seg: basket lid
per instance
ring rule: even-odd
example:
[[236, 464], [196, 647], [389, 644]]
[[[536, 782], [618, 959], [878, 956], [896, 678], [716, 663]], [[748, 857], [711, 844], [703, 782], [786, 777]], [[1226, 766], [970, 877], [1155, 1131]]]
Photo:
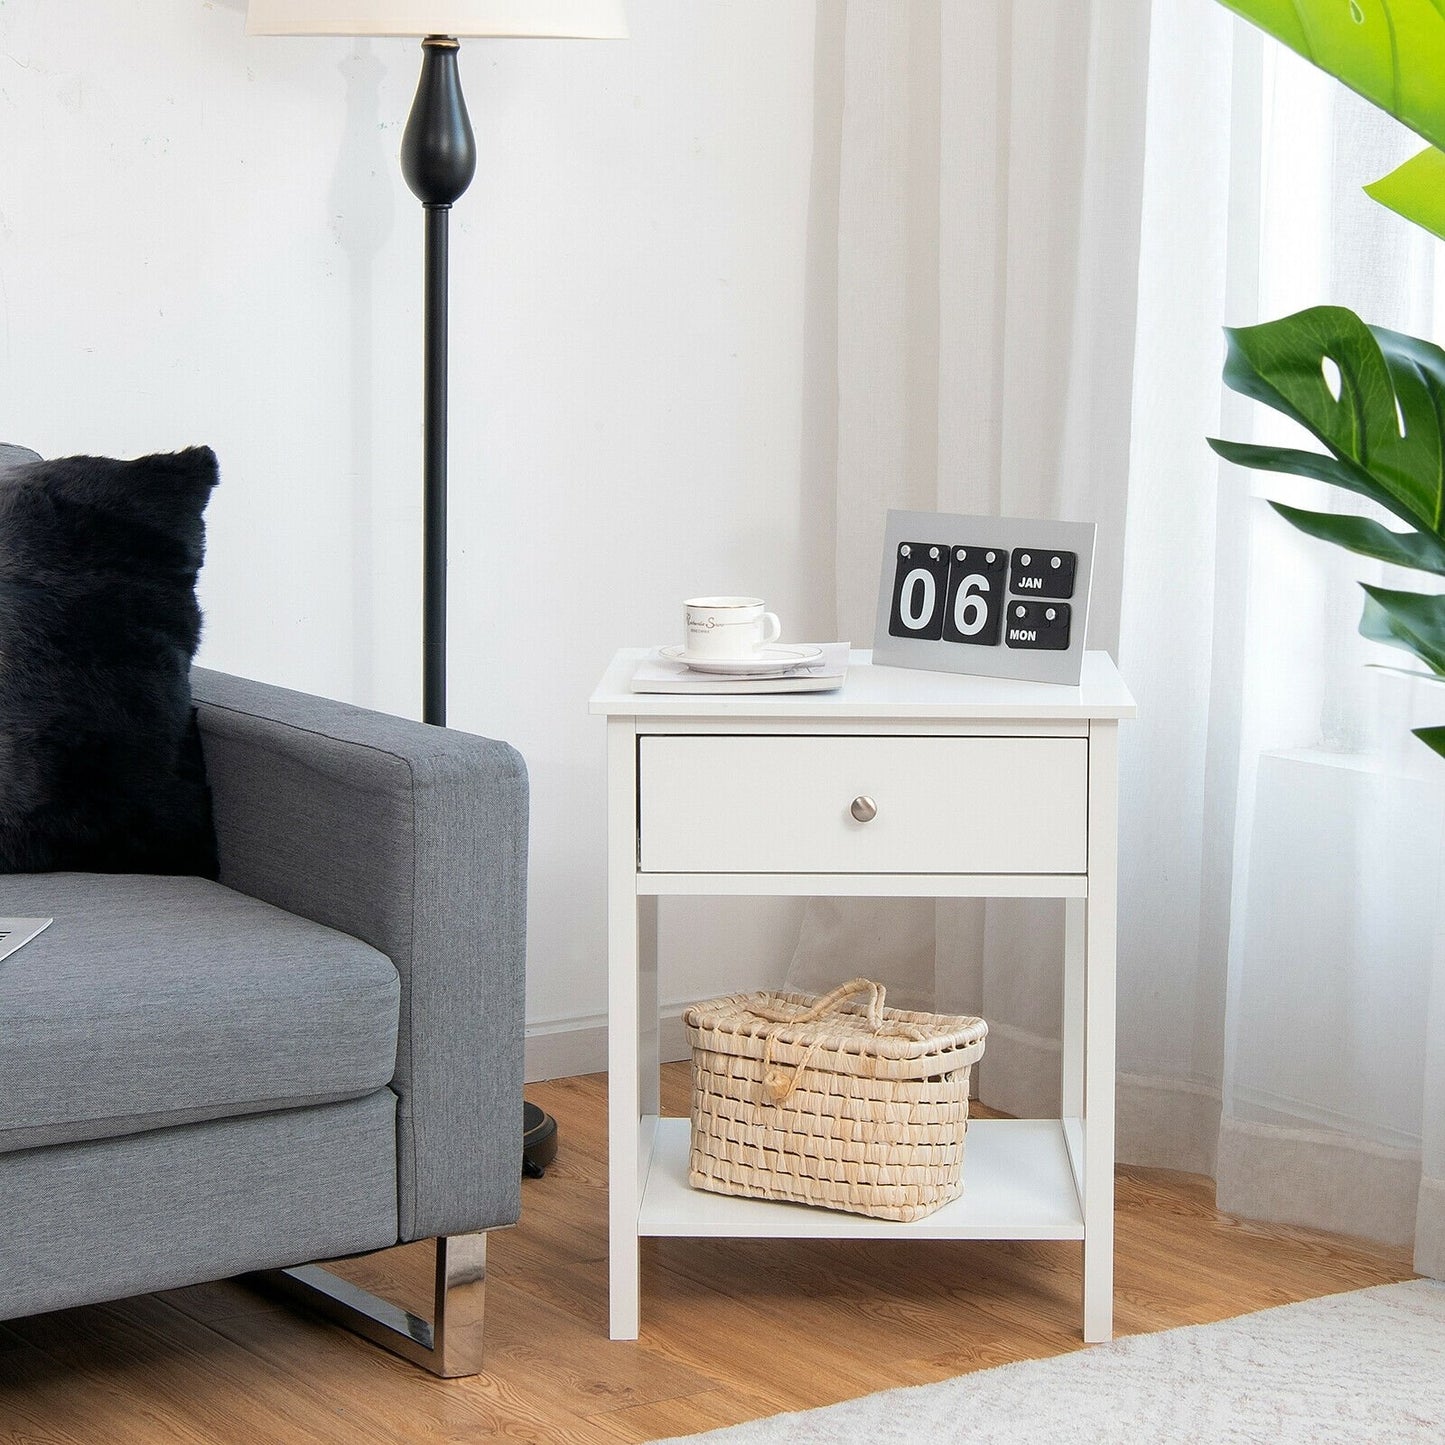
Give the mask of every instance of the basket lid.
[[733, 994], [690, 1006], [682, 1015], [686, 1028], [784, 1045], [814, 1045], [884, 1059], [910, 1060], [949, 1053], [981, 1043], [988, 1031], [982, 1018], [924, 1013], [884, 1007], [885, 987], [868, 979], [855, 979], [820, 998], [812, 995], [769, 991]]

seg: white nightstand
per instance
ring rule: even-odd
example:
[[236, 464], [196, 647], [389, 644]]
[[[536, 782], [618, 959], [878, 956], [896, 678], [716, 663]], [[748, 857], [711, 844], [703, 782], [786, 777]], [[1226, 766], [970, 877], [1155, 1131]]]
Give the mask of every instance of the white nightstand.
[[[1117, 727], [1136, 707], [1107, 654], [1087, 653], [1080, 686], [1070, 687], [871, 666], [868, 652], [854, 652], [846, 687], [831, 693], [735, 697], [633, 694], [628, 682], [645, 649], [618, 652], [591, 699], [591, 712], [608, 718], [609, 856], [609, 1120], [611, 1335], [636, 1339], [639, 1321], [639, 1239], [644, 1236], [1019, 1239], [1083, 1240], [1083, 1338], [1098, 1342], [1112, 1334]], [[1061, 1119], [971, 1122], [961, 1199], [912, 1225], [695, 1191], [687, 1183], [689, 1123], [659, 1117], [656, 898], [689, 894], [1063, 897], [1066, 902]]]

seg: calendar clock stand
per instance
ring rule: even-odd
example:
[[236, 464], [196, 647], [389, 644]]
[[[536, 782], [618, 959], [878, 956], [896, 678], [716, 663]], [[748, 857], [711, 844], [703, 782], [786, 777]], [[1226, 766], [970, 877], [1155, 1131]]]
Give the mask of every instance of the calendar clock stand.
[[1081, 682], [1097, 528], [1095, 523], [893, 511], [887, 514], [872, 658], [875, 664], [1072, 685]]
[[[591, 698], [591, 712], [606, 719], [608, 756], [610, 1321], [613, 1339], [637, 1338], [640, 1313], [640, 1240], [644, 1237], [1071, 1240], [1082, 1242], [1082, 1331], [1086, 1342], [1112, 1334], [1114, 1162], [1117, 730], [1135, 704], [1106, 653], [1087, 653], [1077, 686], [874, 666], [868, 652], [853, 652], [846, 684], [835, 692], [785, 695], [673, 695], [632, 693], [630, 678], [647, 651], [618, 652]], [[903, 1224], [833, 1211], [701, 1192], [688, 1186], [689, 1121], [660, 1114], [657, 900], [678, 895], [1053, 897], [1064, 898], [1062, 1101], [1058, 1119], [976, 1120], [969, 1125], [962, 1197], [922, 1220]]]

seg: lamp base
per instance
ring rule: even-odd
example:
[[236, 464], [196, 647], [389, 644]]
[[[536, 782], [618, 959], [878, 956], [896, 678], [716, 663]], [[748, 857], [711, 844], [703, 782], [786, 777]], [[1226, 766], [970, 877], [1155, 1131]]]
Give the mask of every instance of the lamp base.
[[558, 1150], [558, 1133], [556, 1121], [538, 1106], [529, 1102], [523, 1102], [523, 1149], [522, 1170], [524, 1177], [543, 1178], [546, 1167], [555, 1160]]

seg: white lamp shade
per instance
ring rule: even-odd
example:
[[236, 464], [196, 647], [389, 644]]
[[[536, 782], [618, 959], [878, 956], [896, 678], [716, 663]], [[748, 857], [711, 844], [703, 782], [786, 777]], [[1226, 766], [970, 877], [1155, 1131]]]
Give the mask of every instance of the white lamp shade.
[[278, 35], [423, 36], [624, 39], [628, 34], [622, 0], [248, 0], [247, 33]]

